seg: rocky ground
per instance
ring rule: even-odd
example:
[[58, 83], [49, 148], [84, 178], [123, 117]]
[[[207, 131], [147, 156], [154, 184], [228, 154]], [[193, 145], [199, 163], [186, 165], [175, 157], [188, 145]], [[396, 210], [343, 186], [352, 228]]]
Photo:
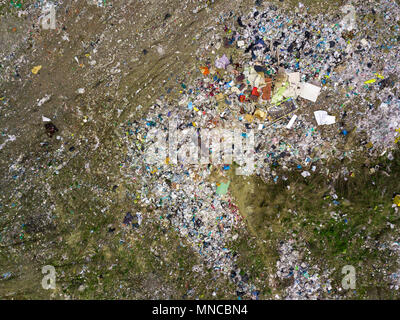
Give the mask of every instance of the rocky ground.
[[[398, 1], [368, 2], [362, 6], [355, 0], [356, 15], [355, 26], [344, 10], [345, 1], [152, 1], [56, 1], [56, 29], [44, 30], [38, 22], [45, 1], [0, 1], [0, 297], [4, 299], [388, 299], [398, 299], [399, 259], [399, 211], [394, 199], [399, 190], [400, 162], [399, 154], [400, 104], [398, 76], [400, 10]], [[195, 167], [173, 166], [166, 161], [157, 166], [148, 166], [142, 156], [152, 141], [147, 138], [150, 128], [165, 129], [169, 112], [177, 112], [186, 122], [213, 127], [245, 126], [249, 130], [259, 128], [255, 173], [249, 176], [235, 175], [236, 164]], [[275, 120], [264, 116], [270, 103], [252, 93], [249, 78], [255, 65], [273, 81], [272, 96], [278, 91], [284, 71], [301, 71], [302, 81], [322, 87], [316, 103], [296, 96], [297, 119], [292, 129], [285, 129], [292, 113]], [[53, 265], [57, 271], [56, 290], [44, 290], [41, 285], [44, 265]], [[343, 289], [341, 269], [347, 265], [355, 266], [357, 280], [355, 289]], [[313, 115], [315, 110], [325, 110], [336, 117], [335, 125], [318, 126]], [[215, 63], [225, 53], [231, 67], [216, 68]], [[235, 87], [248, 99], [241, 102]], [[220, 191], [225, 182], [229, 184], [227, 192]]]

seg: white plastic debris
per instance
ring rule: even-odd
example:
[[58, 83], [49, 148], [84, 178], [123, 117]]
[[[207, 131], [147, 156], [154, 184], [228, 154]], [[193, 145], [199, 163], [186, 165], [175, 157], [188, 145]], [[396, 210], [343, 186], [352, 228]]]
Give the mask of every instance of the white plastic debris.
[[317, 122], [318, 125], [325, 125], [334, 124], [335, 122], [335, 116], [331, 116], [325, 111], [319, 110], [314, 112], [315, 118]]
[[215, 61], [215, 67], [221, 69], [225, 69], [230, 63], [230, 62], [227, 56], [224, 54], [221, 58]]
[[86, 91], [85, 90], [84, 88], [80, 88], [76, 91], [80, 94], [82, 94]]
[[346, 13], [346, 16], [342, 19], [340, 23], [345, 30], [350, 31], [356, 28], [356, 11], [353, 5], [349, 4], [348, 4], [344, 6], [343, 6], [341, 10], [344, 13]]
[[293, 115], [286, 127], [288, 129], [290, 129], [293, 125], [296, 119], [297, 119], [297, 115]]
[[39, 107], [45, 103], [50, 100], [51, 96], [52, 95], [46, 95], [41, 99], [39, 100], [37, 105], [39, 106]]
[[42, 121], [45, 122], [49, 122], [52, 120], [46, 117], [42, 116]]
[[164, 55], [165, 54], [165, 50], [164, 49], [161, 45], [157, 47], [157, 51], [159, 55]]
[[309, 100], [315, 103], [320, 93], [321, 88], [312, 84], [308, 83], [301, 83], [300, 88], [300, 97]]
[[305, 178], [311, 175], [308, 171], [304, 171], [300, 174]]
[[244, 71], [244, 75], [248, 78], [247, 79], [253, 87], [258, 87], [258, 88], [264, 85], [265, 85], [265, 81], [264, 77], [260, 76], [260, 74], [258, 74], [254, 68], [248, 68], [248, 69]]
[[288, 79], [289, 83], [296, 85], [298, 85], [300, 82], [300, 73], [298, 72], [294, 72], [292, 73], [288, 73]]
[[141, 214], [142, 213], [138, 212], [136, 213], [137, 217], [139, 226], [140, 225], [141, 225], [143, 219]]
[[369, 43], [365, 38], [360, 41], [360, 42], [362, 45], [367, 47], [368, 45], [369, 47]]
[[283, 95], [285, 97], [292, 97], [296, 99], [300, 93], [301, 86], [300, 79], [300, 73], [298, 72], [295, 72], [291, 73], [287, 73], [288, 79], [288, 85], [286, 90]]

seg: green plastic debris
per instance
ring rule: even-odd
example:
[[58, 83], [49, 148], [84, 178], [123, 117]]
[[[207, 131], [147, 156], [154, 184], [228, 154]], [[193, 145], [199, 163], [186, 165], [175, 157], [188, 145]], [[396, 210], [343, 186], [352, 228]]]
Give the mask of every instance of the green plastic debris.
[[229, 180], [228, 183], [222, 183], [218, 186], [216, 191], [217, 193], [217, 194], [221, 195], [225, 195], [227, 193], [230, 182]]
[[278, 103], [282, 100], [284, 99], [283, 95], [285, 92], [287, 88], [287, 83], [285, 83], [282, 87], [278, 89], [276, 93], [274, 94], [270, 103], [274, 105]]

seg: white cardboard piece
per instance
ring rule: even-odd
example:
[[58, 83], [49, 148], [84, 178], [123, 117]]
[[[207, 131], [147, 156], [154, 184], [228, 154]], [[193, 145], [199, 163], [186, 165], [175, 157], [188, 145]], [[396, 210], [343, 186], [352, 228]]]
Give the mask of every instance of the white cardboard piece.
[[300, 97], [309, 100], [315, 103], [320, 93], [321, 88], [312, 84], [308, 83], [301, 83], [300, 88]]

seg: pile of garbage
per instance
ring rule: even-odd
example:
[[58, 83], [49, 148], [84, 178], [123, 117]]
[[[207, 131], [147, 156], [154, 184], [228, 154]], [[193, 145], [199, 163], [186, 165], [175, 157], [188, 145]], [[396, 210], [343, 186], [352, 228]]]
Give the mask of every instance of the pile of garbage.
[[[192, 83], [181, 83], [182, 97], [173, 104], [164, 97], [160, 97], [141, 121], [127, 123], [124, 128], [126, 142], [130, 150], [123, 168], [126, 175], [138, 177], [138, 197], [142, 203], [152, 207], [156, 216], [169, 221], [183, 237], [187, 238], [209, 267], [232, 278], [237, 285], [238, 298], [254, 297], [254, 287], [248, 283], [248, 277], [240, 277], [236, 269], [235, 258], [226, 246], [227, 241], [234, 239], [234, 230], [242, 226], [241, 216], [229, 192], [228, 170], [234, 170], [231, 162], [193, 163], [193, 154], [203, 152], [199, 146], [204, 138], [204, 130], [217, 129], [239, 130], [244, 142], [254, 136], [254, 148], [246, 150], [245, 157], [254, 159], [248, 174], [257, 174], [265, 181], [278, 181], [274, 168], [279, 166], [287, 170], [300, 170], [305, 178], [324, 164], [320, 161], [332, 157], [342, 159], [367, 148], [374, 155], [394, 147], [400, 133], [400, 107], [398, 75], [400, 71], [399, 56], [399, 30], [400, 8], [395, 2], [383, 0], [377, 8], [374, 2], [354, 1], [354, 5], [345, 6], [342, 16], [318, 15], [310, 19], [303, 5], [289, 14], [272, 5], [264, 12], [259, 12], [257, 7], [246, 16], [237, 17], [234, 26], [226, 29], [226, 36], [214, 47], [238, 54], [223, 53], [214, 60], [208, 59], [199, 66], [199, 78]], [[318, 278], [302, 277], [307, 271], [300, 265], [299, 270], [286, 266], [289, 255], [278, 266], [280, 277], [294, 276], [295, 282], [287, 294], [291, 298], [316, 298], [321, 287]], [[364, 130], [368, 137], [362, 144], [344, 152], [336, 149], [350, 133], [350, 127], [355, 134]], [[171, 156], [171, 144], [175, 144], [179, 150]], [[371, 23], [384, 23], [384, 27], [372, 28]], [[177, 132], [174, 139], [171, 128]], [[173, 118], [178, 120], [172, 128]]]
[[276, 274], [279, 279], [291, 279], [292, 281], [291, 285], [286, 288], [285, 298], [290, 300], [317, 299], [323, 291], [329, 293], [332, 289], [329, 279], [324, 283], [320, 283], [323, 282], [321, 278], [325, 279], [325, 277], [321, 277], [318, 273], [318, 269], [314, 266], [313, 267], [302, 261], [300, 251], [295, 249], [296, 243], [292, 240], [281, 243], [279, 248], [280, 260], [276, 263], [277, 270]]

